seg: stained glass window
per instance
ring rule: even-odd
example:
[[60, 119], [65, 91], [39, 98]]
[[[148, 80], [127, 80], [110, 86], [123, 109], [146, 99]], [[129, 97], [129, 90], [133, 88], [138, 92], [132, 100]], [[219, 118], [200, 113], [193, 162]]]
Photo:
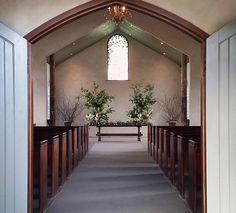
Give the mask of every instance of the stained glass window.
[[128, 80], [128, 42], [126, 38], [124, 36], [116, 34], [117, 35], [113, 35], [108, 41], [108, 80]]

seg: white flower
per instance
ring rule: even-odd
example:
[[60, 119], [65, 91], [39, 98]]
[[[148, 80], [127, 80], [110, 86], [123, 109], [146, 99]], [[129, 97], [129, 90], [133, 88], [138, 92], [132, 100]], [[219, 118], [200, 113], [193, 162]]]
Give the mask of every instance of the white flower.
[[89, 120], [93, 119], [93, 115], [90, 113], [86, 115], [86, 118], [89, 122]]

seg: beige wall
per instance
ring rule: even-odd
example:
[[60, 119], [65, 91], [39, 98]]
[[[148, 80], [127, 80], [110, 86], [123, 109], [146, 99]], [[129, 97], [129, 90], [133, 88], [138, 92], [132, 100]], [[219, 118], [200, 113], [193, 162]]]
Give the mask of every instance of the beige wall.
[[34, 84], [34, 122], [38, 125], [46, 125], [46, 104], [47, 106], [46, 99], [46, 57], [52, 54], [82, 36], [86, 34], [93, 29], [104, 22], [103, 14], [99, 11], [88, 16], [86, 16], [63, 27], [50, 34], [33, 45], [32, 46], [32, 65]]
[[[172, 95], [176, 93], [180, 96], [180, 67], [176, 64], [165, 57], [155, 52], [132, 39], [128, 37], [129, 45], [129, 81], [107, 81], [107, 39], [103, 39], [103, 40], [90, 47], [61, 64], [56, 67], [56, 73], [55, 77], [56, 87], [55, 91], [56, 95], [56, 100], [61, 100], [66, 96], [72, 98], [72, 99], [81, 94], [81, 87], [90, 89], [94, 80], [96, 82], [110, 94], [114, 96], [115, 98], [112, 104], [115, 110], [111, 117], [111, 121], [126, 121], [130, 119], [125, 115], [132, 105], [129, 101], [131, 92], [130, 88], [133, 84], [142, 82], [144, 84], [150, 83], [155, 85], [155, 97], [161, 97], [164, 93], [167, 95]], [[166, 124], [162, 117], [161, 113], [158, 109], [156, 104], [154, 107], [154, 112], [152, 122], [159, 125]], [[84, 122], [84, 115], [76, 120], [75, 124], [79, 124]], [[63, 121], [57, 120], [57, 124], [63, 124]]]
[[47, 78], [46, 73], [47, 68], [46, 65], [46, 59], [45, 57], [41, 57], [40, 51], [32, 51], [32, 58], [33, 64], [32, 62], [33, 78], [33, 87], [34, 101], [33, 105], [34, 107], [34, 123], [38, 125], [46, 125], [46, 109], [47, 101], [46, 97], [47, 93], [46, 88], [47, 83], [46, 82]]
[[138, 13], [132, 12], [132, 22], [137, 25], [141, 27], [147, 31], [150, 32], [176, 49], [180, 50], [184, 53], [189, 56], [190, 60], [191, 79], [190, 88], [190, 125], [200, 125], [200, 87], [201, 54], [201, 46], [198, 42], [182, 32], [166, 24], [151, 17]]
[[[103, 11], [98, 11], [98, 12], [88, 15], [57, 30], [33, 45], [33, 59], [32, 63], [33, 67], [34, 79], [35, 121], [36, 124], [45, 125], [46, 123], [46, 66], [46, 57], [72, 42], [82, 36], [85, 35], [94, 28], [104, 22]], [[200, 44], [180, 31], [159, 21], [147, 16], [133, 12], [132, 22], [150, 32], [162, 40], [183, 52], [190, 57], [191, 63], [191, 88], [190, 113], [191, 125], [200, 125]], [[91, 54], [89, 61], [93, 61], [94, 54]], [[140, 57], [138, 61], [142, 61], [142, 55], [136, 55]], [[161, 86], [161, 81], [157, 84]]]
[[[66, 11], [84, 3], [90, 1], [88, 0], [41, 0], [0, 0], [0, 21], [2, 22], [23, 36], [50, 19]], [[170, 0], [147, 0], [145, 1], [158, 6], [167, 10], [177, 15], [194, 24], [203, 30], [210, 34], [216, 31], [222, 26], [230, 21], [234, 20], [236, 17], [236, 0], [225, 0], [227, 1], [220, 0], [214, 1], [216, 0], [195, 1], [197, 0], [180, 0], [176, 1]]]

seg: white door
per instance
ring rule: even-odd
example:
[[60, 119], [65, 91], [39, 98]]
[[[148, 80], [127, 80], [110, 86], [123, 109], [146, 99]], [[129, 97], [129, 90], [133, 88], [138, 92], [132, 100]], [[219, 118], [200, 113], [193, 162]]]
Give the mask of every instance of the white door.
[[206, 114], [207, 130], [206, 128], [207, 138], [207, 199], [208, 213], [236, 213], [236, 21], [224, 27], [219, 31], [213, 34], [207, 41], [207, 53], [206, 76]]
[[27, 112], [28, 104], [27, 73], [27, 41], [17, 34], [0, 23], [0, 213], [27, 213], [27, 167], [28, 147], [27, 142], [28, 114]]

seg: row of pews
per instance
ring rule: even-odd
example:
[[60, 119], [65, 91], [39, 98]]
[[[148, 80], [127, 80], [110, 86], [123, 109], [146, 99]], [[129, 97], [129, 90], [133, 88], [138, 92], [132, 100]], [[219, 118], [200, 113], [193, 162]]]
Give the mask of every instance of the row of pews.
[[190, 208], [193, 213], [200, 212], [201, 206], [201, 154], [200, 150], [201, 136], [201, 128], [198, 126], [155, 126], [148, 124], [148, 151], [150, 154], [159, 165], [165, 174], [169, 178], [173, 185], [177, 187], [182, 198], [186, 199], [188, 203]]
[[48, 203], [48, 199], [54, 197], [58, 191], [59, 187], [63, 185], [67, 178], [72, 172], [74, 168], [78, 165], [79, 161], [81, 161], [88, 151], [88, 127], [86, 124], [85, 126], [61, 127], [34, 127], [34, 159], [33, 174], [34, 196], [34, 212], [38, 212], [40, 213], [44, 211]]

